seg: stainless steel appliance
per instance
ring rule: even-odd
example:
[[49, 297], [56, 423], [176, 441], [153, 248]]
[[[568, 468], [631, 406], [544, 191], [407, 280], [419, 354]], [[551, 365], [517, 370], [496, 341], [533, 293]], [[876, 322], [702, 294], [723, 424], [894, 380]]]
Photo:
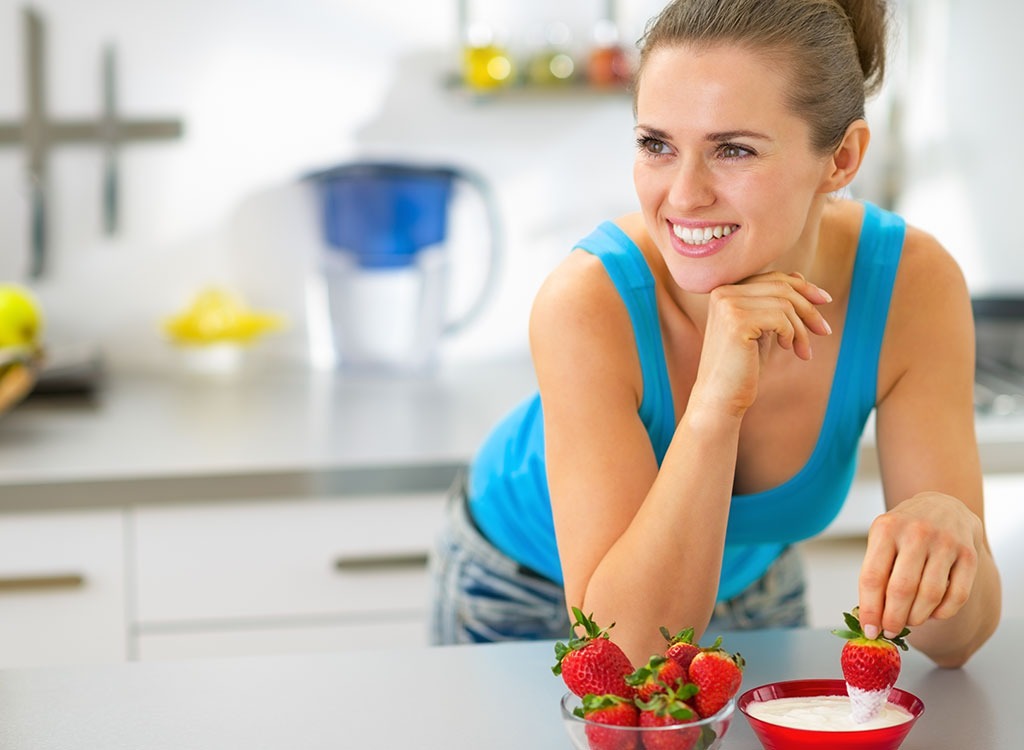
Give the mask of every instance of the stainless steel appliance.
[[1001, 416], [1024, 413], [1024, 297], [979, 297], [972, 300], [976, 327], [976, 356], [975, 405], [979, 413]]

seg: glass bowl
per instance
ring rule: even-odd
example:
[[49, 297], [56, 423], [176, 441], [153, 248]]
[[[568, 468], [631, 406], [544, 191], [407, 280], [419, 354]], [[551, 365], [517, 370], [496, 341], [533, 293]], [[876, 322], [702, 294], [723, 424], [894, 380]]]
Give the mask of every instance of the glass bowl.
[[680, 725], [648, 728], [634, 727], [616, 727], [582, 719], [572, 712], [581, 705], [581, 699], [570, 691], [561, 698], [561, 711], [564, 725], [574, 747], [578, 750], [715, 750], [719, 748], [731, 722], [736, 705], [735, 698], [731, 700], [715, 715], [701, 720]]
[[924, 703], [911, 693], [893, 687], [887, 701], [908, 711], [912, 715], [909, 720], [898, 725], [879, 728], [845, 731], [806, 730], [778, 725], [751, 716], [747, 711], [751, 703], [781, 698], [824, 696], [847, 696], [845, 681], [838, 679], [809, 679], [771, 683], [747, 690], [739, 698], [737, 704], [765, 750], [820, 750], [825, 747], [831, 750], [897, 750], [924, 711]]

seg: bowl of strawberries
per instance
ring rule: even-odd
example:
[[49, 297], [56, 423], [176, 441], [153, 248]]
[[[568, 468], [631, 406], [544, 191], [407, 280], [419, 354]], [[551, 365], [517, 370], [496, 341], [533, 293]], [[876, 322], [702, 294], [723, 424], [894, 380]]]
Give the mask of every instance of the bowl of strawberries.
[[577, 608], [572, 609], [576, 621], [569, 642], [555, 644], [556, 663], [551, 671], [562, 677], [569, 691], [560, 699], [563, 723], [574, 747], [580, 750], [713, 750], [720, 747], [734, 714], [744, 663], [742, 656], [724, 650], [721, 637], [705, 648], [694, 641], [694, 630], [689, 627], [672, 636], [666, 628], [660, 628], [667, 645], [663, 651], [652, 655], [644, 666], [635, 668], [620, 648], [610, 638], [608, 632]]

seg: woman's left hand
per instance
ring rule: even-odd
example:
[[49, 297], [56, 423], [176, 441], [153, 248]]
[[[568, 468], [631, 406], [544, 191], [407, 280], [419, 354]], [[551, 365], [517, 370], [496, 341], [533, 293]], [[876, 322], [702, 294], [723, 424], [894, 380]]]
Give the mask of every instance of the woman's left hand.
[[971, 594], [978, 568], [979, 550], [984, 546], [983, 525], [977, 515], [958, 499], [938, 492], [922, 492], [902, 502], [875, 519], [869, 530], [867, 549], [859, 580], [859, 614], [866, 635], [874, 638], [880, 631], [890, 635], [897, 634], [906, 626], [918, 626], [931, 619], [946, 619], [955, 615], [966, 602]]

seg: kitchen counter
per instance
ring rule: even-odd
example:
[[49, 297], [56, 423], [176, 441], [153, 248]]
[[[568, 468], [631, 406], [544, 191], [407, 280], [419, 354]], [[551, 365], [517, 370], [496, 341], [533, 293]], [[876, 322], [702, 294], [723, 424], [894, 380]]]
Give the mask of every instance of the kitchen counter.
[[[548, 669], [554, 660], [551, 641], [494, 645], [333, 653], [299, 656], [133, 664], [104, 667], [0, 671], [0, 747], [12, 749], [111, 750], [198, 750], [303, 748], [309, 750], [346, 748], [440, 750], [567, 750], [570, 746], [561, 723], [558, 702], [564, 688]], [[1005, 655], [1018, 652], [1024, 635], [1024, 620], [1009, 620], [963, 670], [941, 670], [916, 651], [907, 652], [898, 685], [922, 698], [927, 709], [903, 745], [904, 750], [1017, 747], [1024, 730], [1024, 718], [1016, 705], [1017, 665]], [[839, 678], [839, 641], [826, 630], [775, 630], [726, 634], [726, 646], [745, 655], [744, 690], [774, 680], [814, 677]], [[739, 711], [722, 745], [729, 750], [755, 750], [760, 747]]]
[[226, 381], [181, 376], [113, 375], [92, 399], [57, 397], [30, 399], [0, 419], [0, 510], [111, 506], [174, 500], [300, 496], [309, 494], [443, 489], [459, 466], [466, 465], [493, 424], [536, 386], [530, 362], [514, 360], [438, 370], [428, 377], [355, 377], [326, 372], [268, 369]]
[[[187, 376], [113, 375], [92, 400], [61, 397], [30, 399], [0, 419], [0, 510], [119, 506], [174, 501], [444, 489], [457, 469], [468, 462], [493, 424], [536, 386], [530, 361], [515, 360], [442, 368], [429, 377], [355, 377], [326, 372], [263, 369], [224, 383]], [[1024, 472], [1024, 415], [978, 418], [978, 435], [985, 472]], [[873, 448], [873, 428], [869, 425], [864, 438], [859, 477], [877, 478], [877, 460]]]

